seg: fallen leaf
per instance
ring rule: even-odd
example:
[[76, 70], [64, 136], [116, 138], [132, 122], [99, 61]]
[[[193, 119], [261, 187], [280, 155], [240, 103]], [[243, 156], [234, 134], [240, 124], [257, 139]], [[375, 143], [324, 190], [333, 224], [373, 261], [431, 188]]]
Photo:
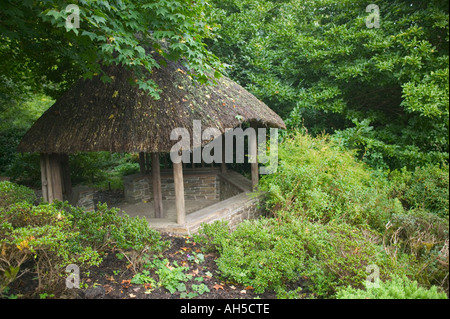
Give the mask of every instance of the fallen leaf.
[[131, 280], [122, 280], [121, 285], [122, 283], [122, 287], [126, 289], [127, 288], [129, 288], [131, 284]]
[[237, 288], [233, 285], [232, 285], [229, 287], [233, 290], [235, 290]]
[[199, 271], [198, 267], [196, 270], [193, 270], [188, 274], [194, 276], [198, 275]]
[[224, 290], [223, 286], [218, 284], [216, 284], [212, 287], [215, 289], [216, 289], [216, 291], [220, 289]]
[[137, 296], [131, 293], [129, 295], [130, 298], [134, 298]]
[[111, 275], [112, 276], [105, 275], [106, 280], [114, 282], [115, 280], [113, 276]]
[[252, 290], [255, 288], [251, 286], [247, 286], [246, 288], [245, 286], [245, 290]]
[[241, 294], [245, 294], [248, 292], [245, 290], [246, 289], [240, 291]]
[[201, 249], [196, 249], [195, 251], [196, 253], [200, 253], [201, 251]]
[[149, 283], [145, 283], [144, 286], [145, 290], [146, 288], [147, 290], [152, 288], [152, 285]]
[[113, 287], [109, 285], [104, 285], [103, 287], [105, 290], [105, 294], [109, 294], [112, 290], [113, 292]]
[[187, 247], [186, 247], [182, 247], [180, 248], [184, 251], [189, 251], [192, 249]]

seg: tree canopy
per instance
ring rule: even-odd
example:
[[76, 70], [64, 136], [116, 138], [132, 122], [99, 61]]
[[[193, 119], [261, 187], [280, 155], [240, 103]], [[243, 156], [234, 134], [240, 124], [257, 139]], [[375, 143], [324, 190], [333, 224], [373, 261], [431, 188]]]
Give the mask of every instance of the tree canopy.
[[[191, 76], [203, 83], [208, 81], [207, 74], [221, 68], [220, 61], [205, 48], [203, 40], [212, 36], [212, 27], [207, 24], [208, 3], [204, 0], [170, 0], [150, 1], [128, 0], [98, 1], [84, 0], [74, 1], [75, 9], [67, 1], [51, 0], [5, 0], [0, 4], [0, 68], [3, 72], [0, 76], [0, 98], [7, 100], [17, 98], [27, 92], [43, 91], [55, 98], [81, 76], [91, 78], [96, 74], [102, 75], [101, 65], [120, 64], [136, 72], [135, 83], [158, 99], [158, 89], [154, 82], [146, 80], [143, 71], [161, 67], [151, 55], [146, 54], [145, 48], [151, 48], [170, 60], [182, 60], [190, 66]], [[110, 80], [104, 73], [103, 81]]]
[[366, 10], [368, 2], [360, 0], [333, 1], [323, 0], [297, 1], [226, 0], [215, 2], [215, 18], [222, 27], [219, 31], [219, 40], [210, 42], [211, 50], [231, 67], [231, 76], [239, 81], [281, 114], [292, 127], [306, 127], [310, 133], [326, 132], [335, 133], [347, 147], [359, 149], [361, 158], [376, 166], [394, 168], [448, 160], [449, 128], [449, 6], [447, 1], [438, 0], [428, 1], [372, 1], [379, 9], [379, 28], [369, 28], [365, 22], [373, 18]]

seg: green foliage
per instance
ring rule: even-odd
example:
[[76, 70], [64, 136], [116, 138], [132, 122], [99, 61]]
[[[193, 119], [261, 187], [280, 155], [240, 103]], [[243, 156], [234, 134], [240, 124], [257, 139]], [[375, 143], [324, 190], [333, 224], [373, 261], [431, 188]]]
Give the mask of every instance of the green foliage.
[[400, 277], [396, 275], [393, 279], [385, 282], [380, 282], [380, 288], [355, 289], [349, 286], [349, 287], [339, 289], [337, 296], [338, 299], [449, 299], [445, 293], [439, 292], [436, 286], [432, 286], [430, 289], [426, 289], [418, 285], [417, 281], [411, 281], [406, 276]]
[[[280, 298], [299, 297], [298, 292], [286, 292], [288, 285], [302, 280], [308, 282], [307, 289], [319, 296], [330, 297], [341, 287], [363, 288], [371, 269], [377, 269], [377, 275], [384, 281], [395, 275], [407, 275], [425, 287], [437, 286], [448, 292], [448, 219], [444, 218], [447, 195], [445, 169], [435, 167], [419, 169], [414, 172], [403, 171], [386, 174], [373, 170], [353, 157], [352, 153], [343, 149], [325, 137], [313, 137], [295, 132], [279, 145], [279, 163], [278, 172], [261, 178], [260, 189], [267, 192], [266, 205], [272, 213], [272, 217], [243, 222], [231, 234], [225, 222], [218, 222], [203, 226], [196, 241], [204, 243], [206, 249], [218, 251], [219, 257], [216, 261], [221, 274], [229, 280], [255, 287], [256, 293], [274, 289]], [[424, 195], [422, 183], [431, 194]]]
[[24, 202], [29, 204], [33, 204], [36, 200], [36, 196], [34, 191], [24, 186], [19, 185], [6, 181], [2, 181], [4, 182], [0, 182], [0, 208], [7, 208], [12, 205], [19, 202]]
[[8, 102], [3, 109], [0, 95], [0, 150], [0, 175], [10, 176], [12, 181], [19, 182], [33, 186], [39, 186], [40, 182], [40, 171], [39, 156], [36, 154], [17, 154], [16, 150], [22, 138], [26, 132], [32, 125], [53, 102], [50, 98], [44, 95], [35, 94], [20, 100]]
[[222, 0], [214, 2], [215, 10], [211, 19], [222, 27], [216, 32], [221, 40], [208, 41], [211, 50], [230, 66], [229, 74], [286, 119], [287, 126], [299, 128], [305, 127], [310, 133], [333, 132], [337, 130], [343, 144], [358, 151], [358, 156], [374, 166], [396, 168], [421, 166], [427, 163], [439, 163], [448, 159], [449, 127], [449, 10], [447, 2], [438, 0], [425, 2], [385, 1], [381, 0], [370, 2], [380, 7], [380, 28], [369, 29], [365, 24], [370, 13], [366, 13], [367, 1], [357, 0], [340, 1], [324, 0], [302, 1]]
[[441, 169], [440, 165], [430, 165], [423, 167], [417, 167], [412, 173], [404, 169], [400, 171], [395, 171], [390, 174], [390, 178], [394, 184], [393, 194], [400, 199], [406, 208], [421, 209], [437, 215], [444, 218], [448, 218], [449, 214], [449, 168], [448, 164], [444, 164]]
[[286, 292], [287, 284], [297, 282], [302, 279], [309, 283], [308, 287], [310, 291], [322, 296], [331, 296], [337, 287], [351, 285], [361, 288], [368, 275], [367, 266], [375, 264], [380, 268], [380, 275], [385, 279], [391, 274], [404, 272], [400, 267], [396, 268], [391, 261], [384, 253], [382, 246], [377, 243], [379, 236], [367, 229], [359, 229], [343, 223], [331, 223], [324, 225], [288, 214], [280, 214], [277, 218], [261, 219], [253, 221], [246, 221], [239, 225], [233, 233], [228, 232], [227, 223], [219, 222], [203, 226], [196, 241], [209, 244], [215, 248], [220, 256], [216, 261], [222, 276], [240, 284], [253, 286], [256, 293], [261, 293], [267, 290], [275, 290], [280, 297], [298, 296], [298, 292]]
[[207, 285], [203, 284], [192, 284], [191, 286], [192, 290], [198, 294], [199, 295], [203, 295], [205, 293], [209, 293], [210, 291]]
[[125, 214], [120, 214], [117, 208], [108, 209], [106, 204], [99, 204], [95, 211], [86, 212], [81, 208], [71, 206], [67, 202], [63, 203], [59, 202], [54, 204], [60, 209], [65, 211], [76, 228], [80, 230], [80, 234], [77, 238], [77, 244], [85, 244], [91, 246], [95, 250], [100, 252], [113, 247], [119, 251], [129, 262], [136, 274], [141, 269], [145, 261], [144, 256], [151, 252], [156, 253], [161, 252], [168, 247], [168, 242], [162, 241], [160, 233], [150, 228], [146, 219], [137, 217], [133, 218]]
[[138, 284], [142, 285], [147, 284], [151, 284], [152, 286], [156, 285], [156, 281], [150, 276], [150, 272], [148, 270], [144, 270], [140, 273], [135, 274], [131, 280], [131, 283], [134, 284]]
[[[38, 289], [55, 289], [61, 282], [65, 267], [70, 264], [76, 264], [80, 266], [98, 265], [101, 261], [98, 253], [88, 246], [77, 244], [78, 231], [74, 230], [72, 222], [57, 206], [46, 204], [35, 206], [25, 202], [20, 202], [0, 211], [0, 245], [2, 249], [2, 255], [0, 259], [0, 272], [2, 276], [2, 285], [6, 286], [25, 272], [20, 267], [26, 260], [31, 259], [36, 262], [36, 272], [39, 280]], [[13, 276], [10, 270], [14, 270], [15, 274]]]
[[167, 259], [161, 260], [156, 258], [150, 265], [151, 267], [156, 269], [155, 272], [159, 278], [159, 285], [163, 286], [173, 294], [178, 291], [179, 292], [186, 292], [186, 287], [185, 282], [191, 279], [193, 277], [184, 272], [189, 270], [189, 267], [178, 266], [175, 260], [172, 267]]
[[448, 281], [449, 271], [449, 255], [448, 251], [449, 233], [449, 223], [448, 218], [442, 218], [425, 211], [414, 209], [405, 214], [394, 215], [386, 226], [386, 230], [383, 237], [384, 246], [386, 251], [394, 263], [403, 256], [410, 256], [409, 265], [412, 269], [411, 273], [414, 280], [427, 287], [434, 285], [438, 286], [448, 293], [449, 289]]
[[311, 220], [326, 223], [332, 220], [337, 220], [354, 225], [369, 225], [373, 228], [382, 231], [392, 213], [402, 213], [403, 209], [399, 201], [391, 198], [389, 190], [390, 186], [386, 178], [379, 173], [371, 170], [365, 165], [355, 160], [353, 154], [338, 147], [326, 137], [313, 138], [307, 135], [294, 132], [291, 137], [286, 138], [279, 146], [279, 164], [278, 171], [274, 174], [265, 176], [261, 179], [260, 188], [268, 193], [266, 204], [269, 209], [273, 211], [281, 210], [290, 212], [296, 215], [305, 217]]
[[[130, 263], [134, 271], [138, 274], [145, 261], [145, 255], [158, 253], [167, 248], [169, 242], [161, 241], [161, 234], [151, 229], [145, 219], [133, 218], [126, 215], [120, 215], [118, 209], [109, 209], [104, 205], [98, 205], [97, 210], [92, 212], [85, 212], [83, 209], [71, 206], [66, 202], [45, 203], [35, 206], [28, 201], [33, 191], [8, 182], [2, 182], [0, 186], [7, 200], [18, 199], [17, 203], [12, 204], [8, 202], [4, 207], [0, 207], [0, 281], [2, 289], [27, 271], [20, 267], [28, 260], [34, 260], [39, 281], [38, 290], [44, 289], [48, 291], [58, 288], [61, 284], [65, 268], [68, 264], [75, 264], [81, 267], [85, 266], [98, 265], [101, 261], [100, 255], [107, 250], [114, 249], [122, 254]], [[145, 280], [143, 271], [141, 277], [135, 279]]]
[[[89, 79], [98, 74], [106, 82], [111, 80], [102, 72], [101, 65], [122, 65], [136, 72], [136, 84], [157, 99], [159, 88], [144, 76], [143, 69], [151, 72], [152, 68], [164, 66], [157, 63], [153, 56], [146, 54], [145, 48], [153, 49], [163, 56], [171, 60], [183, 59], [190, 67], [192, 76], [202, 82], [207, 82], [207, 73], [214, 73], [212, 68], [221, 68], [218, 59], [206, 50], [203, 40], [212, 37], [212, 29], [205, 20], [210, 6], [205, 0], [196, 1], [195, 5], [183, 0], [168, 0], [145, 2], [134, 0], [116, 1], [78, 1], [79, 15], [79, 28], [66, 27], [66, 19], [75, 12], [66, 10], [68, 4], [56, 0], [40, 1], [20, 1], [10, 0], [2, 2], [0, 13], [0, 51], [2, 75], [0, 79], [0, 93], [4, 93], [7, 99], [15, 98], [10, 86], [19, 92], [44, 89], [56, 96], [81, 76]], [[24, 71], [23, 65], [27, 66]]]
[[[304, 261], [304, 255], [303, 246], [294, 235], [289, 232], [275, 221], [268, 219], [255, 222], [244, 222], [230, 235], [225, 223], [216, 223], [212, 225], [204, 225], [200, 233], [205, 235], [209, 238], [213, 238], [214, 245], [220, 254], [220, 258], [216, 262], [223, 276], [244, 285], [254, 287], [256, 293], [261, 293], [268, 289], [274, 289], [280, 287], [286, 282], [290, 282], [299, 277], [297, 273]], [[205, 241], [200, 238], [196, 240]]]

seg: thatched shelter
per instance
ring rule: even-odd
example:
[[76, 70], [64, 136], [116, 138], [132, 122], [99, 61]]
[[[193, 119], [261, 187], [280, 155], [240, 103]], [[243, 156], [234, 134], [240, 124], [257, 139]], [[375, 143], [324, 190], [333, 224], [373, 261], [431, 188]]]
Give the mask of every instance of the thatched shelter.
[[[71, 188], [67, 154], [100, 151], [140, 153], [143, 161], [143, 153], [152, 153], [152, 173], [155, 192], [155, 205], [160, 205], [158, 190], [159, 160], [157, 153], [169, 153], [174, 143], [170, 138], [170, 134], [173, 129], [181, 127], [188, 129], [192, 135], [192, 124], [194, 120], [201, 120], [202, 127], [214, 127], [224, 133], [226, 128], [234, 128], [245, 122], [250, 123], [255, 126], [285, 128], [282, 119], [266, 105], [236, 83], [225, 77], [218, 79], [216, 85], [202, 85], [197, 83], [189, 76], [186, 68], [179, 63], [168, 62], [166, 67], [156, 69], [148, 76], [157, 83], [161, 91], [159, 100], [155, 100], [132, 83], [133, 75], [129, 70], [119, 66], [105, 67], [105, 72], [114, 80], [110, 83], [103, 83], [98, 75], [89, 80], [81, 79], [68, 91], [59, 98], [56, 103], [39, 118], [22, 140], [18, 148], [18, 152], [41, 152], [42, 185], [44, 199], [51, 202], [55, 199], [63, 199], [63, 193], [70, 194]], [[174, 177], [179, 199], [180, 223], [183, 215], [182, 198], [183, 194], [182, 165], [174, 165]], [[162, 217], [162, 206], [157, 210]]]

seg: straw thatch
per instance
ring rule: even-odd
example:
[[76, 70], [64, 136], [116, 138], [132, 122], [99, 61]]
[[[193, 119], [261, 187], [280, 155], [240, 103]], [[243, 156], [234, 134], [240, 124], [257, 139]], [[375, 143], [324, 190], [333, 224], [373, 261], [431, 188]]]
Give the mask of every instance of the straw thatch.
[[201, 120], [203, 128], [210, 127], [218, 128], [222, 133], [227, 128], [235, 128], [243, 122], [249, 122], [259, 126], [285, 128], [282, 119], [266, 105], [236, 83], [225, 77], [217, 80], [218, 84], [208, 86], [198, 84], [187, 75], [186, 68], [180, 64], [169, 62], [167, 67], [156, 69], [148, 76], [155, 81], [162, 91], [160, 100], [155, 100], [131, 84], [132, 72], [115, 65], [104, 70], [114, 79], [112, 83], [106, 84], [101, 81], [99, 75], [91, 80], [80, 80], [53, 105], [29, 130], [18, 147], [18, 152], [67, 153], [103, 151], [116, 152], [169, 152], [175, 142], [170, 140], [170, 133], [174, 128], [183, 127], [192, 133], [193, 120]]

